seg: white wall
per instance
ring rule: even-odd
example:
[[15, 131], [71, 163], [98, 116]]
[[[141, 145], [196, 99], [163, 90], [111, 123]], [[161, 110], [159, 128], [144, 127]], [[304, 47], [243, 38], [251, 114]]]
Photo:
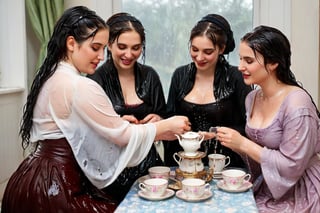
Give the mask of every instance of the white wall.
[[291, 18], [291, 33], [292, 55], [292, 70], [296, 75], [297, 79], [301, 81], [306, 89], [310, 92], [316, 103], [318, 103], [318, 107], [320, 107], [319, 90], [319, 73], [320, 75], [319, 66], [319, 0], [310, 0], [306, 1], [298, 0], [293, 0], [291, 9], [292, 13]]
[[306, 1], [298, 0], [274, 0], [262, 1], [254, 0], [255, 4], [255, 19], [254, 26], [262, 24], [276, 27], [286, 34], [291, 43], [292, 51], [292, 56], [291, 60], [292, 66], [292, 70], [296, 77], [310, 93], [318, 106], [320, 106], [319, 101], [319, 32], [319, 0], [310, 0]]
[[25, 21], [25, 11], [24, 0], [0, 0], [0, 27], [1, 31], [0, 36], [0, 101], [0, 175], [0, 199], [2, 199], [4, 189], [6, 185], [6, 182], [23, 158], [21, 144], [18, 134], [23, 102], [25, 98], [26, 72], [27, 74], [26, 57], [26, 44]]
[[0, 87], [16, 87], [25, 88], [26, 62], [25, 58], [26, 54], [26, 50], [25, 15], [25, 9], [23, 0], [0, 0], [0, 25], [1, 29], [0, 38], [0, 48], [1, 46], [0, 55]]

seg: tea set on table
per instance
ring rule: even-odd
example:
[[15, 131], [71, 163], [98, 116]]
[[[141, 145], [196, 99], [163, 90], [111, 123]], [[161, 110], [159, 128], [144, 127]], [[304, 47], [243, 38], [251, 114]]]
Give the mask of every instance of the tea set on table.
[[163, 166], [157, 166], [149, 168], [149, 175], [139, 178], [139, 190], [138, 195], [142, 198], [149, 200], [162, 200], [167, 199], [175, 195], [179, 199], [190, 202], [197, 202], [209, 199], [213, 195], [212, 190], [212, 186], [208, 183], [213, 179], [222, 179], [217, 182], [217, 187], [222, 190], [229, 192], [241, 192], [246, 191], [252, 187], [252, 183], [249, 181], [252, 176], [240, 169], [235, 168], [231, 169], [226, 169], [224, 168], [230, 164], [230, 157], [220, 154], [208, 154], [209, 166], [207, 171], [203, 164], [202, 159], [206, 154], [198, 150], [204, 138], [204, 136], [198, 133], [190, 131], [180, 135], [176, 135], [184, 151], [172, 154], [174, 159], [178, 164], [180, 166], [175, 170], [173, 175], [169, 167]]

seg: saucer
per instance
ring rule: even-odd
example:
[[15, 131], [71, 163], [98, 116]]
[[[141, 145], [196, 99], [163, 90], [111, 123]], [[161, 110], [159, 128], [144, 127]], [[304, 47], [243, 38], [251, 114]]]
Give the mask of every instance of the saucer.
[[244, 183], [240, 188], [236, 189], [230, 189], [225, 185], [223, 180], [221, 180], [217, 182], [217, 187], [224, 191], [231, 192], [244, 192], [251, 188], [252, 187], [252, 183], [248, 181], [245, 181]]
[[203, 158], [205, 155], [205, 153], [200, 151], [196, 151], [195, 153], [190, 154], [183, 151], [179, 151], [181, 152], [178, 152], [178, 154], [181, 158], [192, 159], [196, 159]]
[[184, 155], [188, 157], [194, 157], [198, 155], [198, 153], [197, 152], [189, 153], [185, 152]]
[[175, 193], [174, 191], [170, 189], [166, 189], [166, 190], [165, 194], [159, 197], [150, 197], [150, 196], [146, 194], [141, 190], [138, 192], [138, 195], [142, 198], [153, 201], [157, 201], [167, 199], [173, 196]]
[[183, 191], [184, 190], [180, 190], [176, 192], [176, 197], [177, 197], [182, 200], [189, 202], [197, 202], [206, 200], [210, 198], [211, 196], [212, 198], [213, 193], [210, 191], [206, 191], [201, 197], [197, 198], [191, 198], [187, 197]]
[[213, 175], [213, 179], [222, 179], [222, 172], [214, 172]]
[[[145, 181], [146, 180], [151, 178], [149, 175], [149, 174], [142, 176], [137, 179], [138, 183], [141, 183]], [[174, 178], [176, 176], [175, 171], [170, 171], [170, 173], [168, 181], [170, 182], [170, 178]]]
[[222, 174], [218, 174], [214, 173], [213, 176], [214, 179], [222, 179]]

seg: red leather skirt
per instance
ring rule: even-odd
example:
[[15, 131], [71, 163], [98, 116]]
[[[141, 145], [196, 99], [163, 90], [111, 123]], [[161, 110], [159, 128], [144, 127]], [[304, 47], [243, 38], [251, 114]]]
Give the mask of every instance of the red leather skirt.
[[1, 208], [3, 213], [31, 213], [44, 212], [48, 213], [67, 212], [75, 212], [79, 213], [84, 212], [113, 212], [117, 205], [110, 197], [100, 190], [95, 187], [86, 177], [78, 165], [75, 159], [71, 148], [66, 139], [59, 139], [55, 140], [50, 140], [40, 141], [36, 151], [25, 159], [10, 178], [5, 190]]

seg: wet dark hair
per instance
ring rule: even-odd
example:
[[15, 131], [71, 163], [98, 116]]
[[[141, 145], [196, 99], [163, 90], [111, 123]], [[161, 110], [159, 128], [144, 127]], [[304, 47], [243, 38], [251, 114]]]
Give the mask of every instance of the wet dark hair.
[[22, 145], [24, 149], [29, 145], [30, 133], [33, 123], [33, 112], [40, 90], [43, 85], [55, 71], [59, 62], [67, 58], [67, 52], [66, 41], [68, 36], [73, 36], [78, 43], [82, 43], [89, 38], [93, 38], [100, 29], [108, 29], [108, 28], [104, 20], [98, 16], [95, 12], [83, 6], [78, 6], [67, 9], [56, 23], [52, 34], [47, 46], [47, 54], [33, 81], [24, 109], [21, 127], [19, 132], [22, 138]]
[[192, 28], [189, 41], [191, 43], [192, 39], [195, 37], [205, 35], [211, 40], [214, 45], [218, 45], [221, 48], [225, 47], [223, 54], [227, 54], [233, 51], [235, 47], [235, 43], [232, 30], [231, 29], [230, 25], [226, 19], [220, 15], [216, 14], [209, 14], [205, 16]]
[[320, 114], [311, 96], [296, 79], [293, 73], [290, 68], [291, 64], [291, 50], [290, 43], [286, 36], [279, 30], [275, 28], [261, 25], [255, 28], [250, 32], [246, 34], [241, 38], [241, 42], [245, 42], [253, 51], [256, 57], [258, 52], [260, 54], [264, 57], [264, 65], [278, 63], [276, 70], [276, 77], [282, 82], [286, 84], [291, 85], [297, 86], [304, 90], [310, 97], [317, 110], [318, 117], [320, 117]]
[[[141, 22], [135, 17], [128, 13], [122, 12], [121, 13], [117, 13], [111, 16], [106, 22], [110, 29], [109, 38], [109, 44], [111, 44], [115, 42], [123, 32], [135, 31], [140, 35], [142, 47], [142, 60], [144, 63], [145, 57], [146, 39], [145, 34], [145, 30]], [[108, 60], [112, 60], [111, 53], [108, 49], [107, 54]]]
[[216, 14], [208, 14], [201, 19], [192, 29], [190, 34], [189, 43], [191, 48], [192, 41], [195, 37], [202, 36], [206, 36], [210, 40], [211, 40], [214, 46], [218, 46], [220, 49], [225, 48], [223, 53], [219, 55], [217, 63], [214, 74], [214, 88], [226, 88], [224, 89], [215, 89], [214, 93], [215, 97], [221, 97], [221, 93], [225, 90], [229, 90], [228, 86], [230, 79], [229, 71], [231, 67], [229, 63], [226, 59], [224, 55], [229, 53], [234, 50], [235, 46], [234, 38], [233, 37], [233, 33], [228, 22], [225, 18], [220, 15]]

